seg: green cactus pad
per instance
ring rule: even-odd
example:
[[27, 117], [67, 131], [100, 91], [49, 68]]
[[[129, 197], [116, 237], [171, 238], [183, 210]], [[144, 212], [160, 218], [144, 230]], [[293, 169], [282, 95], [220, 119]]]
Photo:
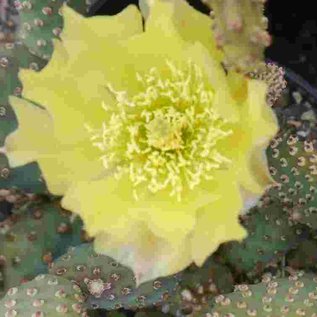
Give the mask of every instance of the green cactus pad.
[[214, 258], [211, 255], [205, 262], [202, 267], [197, 267], [194, 263], [182, 272], [182, 277], [180, 283], [180, 288], [187, 288], [196, 293], [202, 293], [202, 288], [205, 294], [208, 293], [215, 294], [220, 293], [224, 293], [228, 292], [232, 290], [234, 285], [234, 280], [229, 268], [221, 264], [216, 262]]
[[240, 243], [236, 241], [223, 244], [220, 248], [219, 255], [225, 262], [231, 266], [238, 272], [258, 273], [262, 271], [265, 265], [271, 261], [274, 257], [282, 256], [299, 242], [302, 237], [306, 235], [306, 231], [303, 231], [303, 226], [295, 224], [289, 221], [287, 213], [283, 209], [282, 205], [278, 202], [269, 200], [266, 196], [263, 201], [256, 207], [250, 210], [248, 214], [242, 217], [242, 224], [248, 232], [247, 238]]
[[[57, 38], [62, 30], [63, 24], [63, 19], [60, 10], [65, 0], [21, 0], [17, 2], [16, 6], [19, 11], [20, 21], [21, 19], [21, 27], [18, 33], [19, 38], [31, 51], [35, 55], [47, 60], [49, 60], [53, 51], [52, 39]], [[73, 0], [66, 3], [79, 12], [85, 14], [87, 9], [86, 2], [85, 0]]]
[[151, 306], [163, 302], [172, 294], [176, 291], [179, 280], [177, 276], [173, 276], [162, 278], [142, 284], [136, 289], [135, 277], [132, 271], [116, 262], [111, 258], [104, 255], [99, 255], [94, 252], [93, 248], [93, 244], [84, 244], [75, 248], [71, 248], [67, 253], [54, 262], [49, 272], [56, 275], [75, 281], [79, 284], [83, 292], [88, 295], [87, 304], [88, 308], [100, 308], [110, 310], [114, 310], [122, 308], [133, 310], [143, 307]]
[[194, 263], [182, 272], [179, 290], [178, 290], [176, 295], [172, 296], [167, 302], [160, 306], [160, 310], [165, 313], [175, 316], [190, 315], [199, 310], [202, 305], [217, 295], [233, 291], [234, 287], [234, 280], [229, 268], [224, 265], [217, 263], [211, 255], [205, 262], [202, 267], [197, 267]]
[[271, 36], [266, 32], [267, 24], [267, 19], [263, 16], [264, 8], [264, 1], [260, 0], [203, 0], [205, 4], [209, 5], [212, 10], [211, 16], [214, 22], [213, 29], [214, 27], [215, 36], [218, 46], [222, 48], [225, 54], [225, 66], [245, 73], [260, 69], [264, 67], [264, 49], [271, 44]]
[[[157, 311], [145, 311], [143, 312], [137, 312], [135, 315], [135, 317], [170, 317], [174, 315], [171, 315], [167, 314]], [[112, 316], [115, 317], [117, 316]], [[122, 317], [124, 316], [119, 316]]]
[[66, 279], [51, 275], [38, 275], [35, 279], [17, 287], [10, 288], [0, 302], [0, 316], [7, 317], [55, 317], [59, 316], [72, 317], [88, 317], [82, 305], [85, 299], [80, 289], [77, 285]]
[[270, 196], [279, 199], [283, 205], [289, 207], [289, 216], [294, 220], [304, 224], [313, 229], [317, 229], [317, 153], [315, 140], [309, 140], [301, 141], [292, 130], [287, 130], [281, 132], [273, 139], [270, 146], [267, 151], [268, 163], [270, 167], [270, 171], [272, 176], [279, 184], [269, 192]]
[[250, 316], [263, 317], [299, 317], [297, 316], [313, 317], [317, 317], [317, 277], [312, 275], [306, 275], [300, 273], [297, 275], [293, 275], [288, 278], [272, 278], [266, 275], [260, 284], [252, 285], [237, 285], [234, 293], [217, 296], [214, 301], [215, 305], [212, 309], [206, 309], [198, 315], [209, 317], [246, 317]]
[[307, 240], [304, 241], [299, 244], [296, 249], [289, 252], [287, 256], [287, 265], [295, 269], [316, 270], [317, 266], [317, 242], [316, 237], [311, 239]]
[[47, 273], [48, 267], [54, 259], [65, 253], [68, 247], [80, 244], [82, 241], [82, 222], [78, 217], [73, 221], [68, 212], [63, 211], [55, 202], [44, 204], [36, 203], [28, 203], [18, 210], [14, 210], [12, 216], [2, 223], [3, 230], [0, 235], [0, 264], [3, 268], [5, 289], [18, 285], [23, 281], [30, 280], [40, 273]]

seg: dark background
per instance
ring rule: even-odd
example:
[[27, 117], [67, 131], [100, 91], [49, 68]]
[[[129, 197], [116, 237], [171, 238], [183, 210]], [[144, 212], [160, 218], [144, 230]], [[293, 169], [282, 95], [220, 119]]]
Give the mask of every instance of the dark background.
[[[266, 15], [269, 19], [269, 31], [273, 36], [273, 45], [267, 49], [266, 56], [272, 60], [277, 62], [291, 69], [303, 77], [315, 87], [317, 87], [317, 11], [314, 5], [316, 1], [308, 0], [294, 1], [276, 0], [268, 0], [266, 6]], [[97, 15], [111, 14], [115, 14], [121, 11], [127, 4], [132, 3], [137, 4], [139, 0], [106, 0], [99, 3], [105, 2], [102, 6], [96, 7], [95, 10]], [[188, 0], [191, 4], [202, 11], [204, 11], [204, 7], [199, 0]]]

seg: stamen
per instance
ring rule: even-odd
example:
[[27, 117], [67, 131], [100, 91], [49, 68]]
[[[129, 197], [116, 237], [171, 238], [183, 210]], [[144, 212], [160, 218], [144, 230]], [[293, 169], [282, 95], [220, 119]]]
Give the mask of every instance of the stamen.
[[118, 179], [124, 175], [128, 176], [133, 185], [133, 193], [135, 200], [139, 199], [145, 189], [153, 193], [170, 188], [170, 195], [180, 200], [185, 189], [193, 189], [203, 180], [212, 180], [214, 170], [227, 168], [231, 161], [217, 150], [218, 141], [229, 136], [232, 132], [224, 119], [220, 117], [213, 108], [213, 90], [201, 69], [191, 62], [180, 68], [171, 62], [167, 61], [168, 76], [164, 76], [155, 68], [151, 68], [149, 72], [145, 74], [136, 73], [136, 80], [143, 86], [143, 90], [131, 98], [126, 91], [117, 91], [108, 83], [107, 88], [117, 102], [110, 106], [104, 103], [102, 107], [108, 114], [109, 120], [103, 124], [101, 129], [97, 130], [86, 125], [91, 135], [92, 144], [100, 149], [103, 154], [101, 158], [106, 169], [113, 169]]

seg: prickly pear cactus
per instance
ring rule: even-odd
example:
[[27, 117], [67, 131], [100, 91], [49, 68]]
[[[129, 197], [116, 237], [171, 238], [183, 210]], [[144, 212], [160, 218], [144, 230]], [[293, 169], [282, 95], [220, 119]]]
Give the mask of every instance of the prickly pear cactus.
[[[4, 144], [6, 136], [17, 128], [17, 120], [8, 100], [10, 95], [21, 96], [22, 86], [18, 78], [18, 74], [19, 68], [27, 68], [39, 70], [47, 63], [38, 57], [31, 54], [27, 48], [21, 43], [14, 43], [0, 44], [0, 148], [2, 148]], [[37, 164], [33, 163], [28, 165], [12, 169], [10, 169], [7, 159], [3, 150], [0, 150], [0, 188], [9, 188], [16, 187], [29, 192], [44, 192], [46, 187]]]
[[213, 26], [217, 43], [224, 51], [226, 60], [225, 61], [226, 67], [241, 71], [245, 73], [260, 69], [264, 67], [264, 49], [271, 44], [271, 38], [267, 31], [267, 20], [263, 15], [265, 1], [259, 0], [204, 0], [203, 2], [209, 6], [212, 10], [211, 15], [214, 23]]
[[154, 311], [146, 311], [142, 312], [137, 312], [135, 315], [135, 317], [167, 317], [172, 316], [174, 315], [170, 315], [162, 312]]
[[71, 248], [67, 253], [54, 262], [49, 271], [52, 274], [76, 281], [84, 293], [88, 295], [87, 304], [88, 308], [101, 308], [111, 310], [122, 308], [133, 310], [162, 303], [177, 290], [179, 281], [178, 276], [172, 276], [145, 283], [136, 288], [134, 275], [132, 271], [116, 262], [111, 258], [103, 255], [99, 255], [94, 252], [92, 244], [84, 244], [75, 248]]
[[66, 279], [51, 275], [39, 275], [33, 280], [17, 287], [10, 288], [0, 302], [0, 315], [4, 317], [43, 317], [55, 317], [61, 315], [67, 317], [88, 317], [82, 304], [85, 299], [80, 289], [77, 285]]
[[304, 241], [297, 246], [297, 248], [289, 252], [287, 256], [287, 265], [295, 269], [303, 269], [311, 271], [312, 270], [316, 270], [317, 266], [317, 242], [316, 237], [313, 237], [309, 239]]
[[5, 289], [18, 285], [24, 281], [30, 280], [40, 273], [47, 273], [48, 267], [54, 259], [65, 253], [68, 247], [77, 245], [82, 242], [82, 221], [78, 218], [74, 219], [70, 218], [70, 214], [59, 208], [57, 204], [52, 202], [44, 204], [31, 202], [17, 210], [13, 210], [13, 215], [11, 216], [1, 224], [2, 229], [0, 235], [0, 264], [3, 270]]
[[277, 135], [272, 141], [268, 151], [268, 162], [270, 166], [270, 170], [271, 174], [278, 183], [276, 187], [270, 191], [270, 195], [280, 200], [282, 204], [289, 206], [289, 213], [291, 218], [312, 228], [317, 230], [317, 159], [316, 140], [311, 140], [307, 139], [303, 141], [291, 130], [286, 130]]
[[252, 285], [236, 285], [234, 293], [219, 296], [215, 298], [215, 304], [213, 308], [204, 310], [200, 315], [216, 317], [223, 317], [227, 316], [244, 317], [248, 316], [267, 317], [279, 316], [280, 317], [294, 317], [296, 316], [317, 317], [317, 277], [309, 274], [300, 273], [296, 275], [286, 278], [272, 278], [266, 275], [260, 284]]
[[176, 294], [160, 306], [160, 311], [174, 316], [190, 315], [200, 310], [203, 305], [219, 294], [231, 292], [234, 288], [234, 278], [228, 267], [216, 262], [212, 255], [205, 262], [202, 267], [197, 267], [194, 263], [182, 272], [179, 289]]
[[[22, 41], [30, 50], [33, 54], [47, 60], [50, 58], [53, 50], [52, 39], [58, 37], [63, 27], [63, 20], [59, 10], [65, 2], [65, 0], [20, 0], [16, 2], [16, 8], [18, 9], [21, 23], [21, 27], [19, 33], [19, 37]], [[72, 0], [67, 2], [69, 6], [70, 6], [84, 15], [87, 11], [86, 0]]]
[[180, 285], [181, 289], [188, 289], [195, 293], [201, 293], [203, 289], [204, 294], [208, 293], [213, 294], [228, 292], [233, 289], [234, 284], [234, 280], [229, 268], [217, 262], [211, 255], [205, 262], [202, 267], [198, 267], [194, 264], [193, 264], [183, 271], [181, 278]]
[[303, 226], [299, 226], [290, 221], [287, 214], [283, 209], [282, 205], [268, 197], [264, 197], [258, 206], [250, 210], [248, 214], [242, 217], [242, 223], [248, 232], [248, 236], [240, 243], [236, 241], [223, 244], [220, 248], [219, 253], [219, 257], [232, 267], [238, 272], [258, 273], [262, 271], [265, 265], [274, 258], [283, 256], [289, 250], [293, 247], [302, 239], [307, 235], [306, 231]]
[[249, 78], [261, 80], [267, 83], [268, 87], [267, 97], [266, 100], [268, 105], [273, 106], [278, 99], [279, 99], [287, 85], [287, 83], [284, 78], [285, 72], [283, 68], [273, 63], [266, 63], [263, 70], [256, 70], [248, 74]]

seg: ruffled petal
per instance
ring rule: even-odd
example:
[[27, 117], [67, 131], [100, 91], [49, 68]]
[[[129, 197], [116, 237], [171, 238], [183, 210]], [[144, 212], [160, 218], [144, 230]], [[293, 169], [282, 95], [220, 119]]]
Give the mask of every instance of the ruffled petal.
[[[54, 121], [55, 136], [64, 144], [74, 144], [85, 139], [89, 140], [90, 135], [85, 125], [92, 122], [99, 127], [103, 121], [104, 112], [102, 105], [109, 96], [106, 90], [100, 83], [102, 74], [87, 72], [79, 78], [71, 78], [67, 75], [63, 75], [64, 70], [59, 74], [54, 73], [58, 67], [51, 71], [48, 65], [41, 78], [41, 73], [22, 72], [21, 77], [25, 89], [23, 94], [24, 98], [35, 101], [45, 107], [52, 117]], [[54, 43], [58, 43], [56, 48], [61, 47], [58, 41]]]
[[[153, 215], [153, 213], [160, 212], [159, 206], [152, 202], [152, 206], [148, 203], [133, 201], [133, 197], [130, 183], [123, 179], [118, 181], [111, 177], [98, 181], [76, 183], [66, 193], [62, 201], [62, 206], [67, 209], [74, 210], [82, 217], [88, 234], [96, 237], [95, 242], [95, 250], [99, 253], [106, 254], [119, 262], [132, 268], [136, 275], [138, 283], [162, 276], [170, 275], [183, 269], [191, 263], [191, 255], [186, 240], [188, 236], [185, 231], [191, 231], [196, 221], [192, 216], [178, 210], [178, 218], [174, 217], [169, 218], [167, 213]], [[169, 229], [165, 231], [170, 235], [170, 239], [165, 239], [161, 237], [162, 232], [157, 236], [152, 227], [166, 221]], [[174, 237], [177, 232], [177, 239], [171, 239], [171, 233]]]
[[[123, 40], [135, 35], [143, 32], [142, 16], [135, 5], [130, 5], [121, 12], [112, 16], [98, 16], [86, 18], [66, 5], [64, 5], [62, 11], [64, 18], [64, 26], [61, 38], [68, 53], [73, 57], [79, 57], [72, 60], [76, 63], [81, 57], [81, 53], [90, 51], [95, 53], [97, 58], [100, 60], [105, 59], [113, 61], [113, 55], [109, 54], [108, 58], [103, 54], [116, 45], [116, 42]], [[98, 47], [98, 50], [93, 50], [92, 47]]]
[[216, 112], [228, 121], [232, 122], [236, 122], [240, 119], [239, 109], [237, 109], [237, 105], [235, 100], [232, 97], [230, 93], [230, 86], [228, 81], [224, 70], [218, 62], [210, 55], [205, 47], [201, 43], [197, 42], [194, 44], [190, 45], [184, 50], [185, 60], [191, 60], [201, 67], [206, 75], [209, 81], [210, 87], [214, 90], [213, 108]]
[[197, 221], [191, 239], [191, 250], [194, 261], [198, 266], [202, 265], [209, 255], [215, 251], [221, 243], [232, 240], [242, 240], [246, 235], [246, 231], [239, 223], [238, 218], [239, 212], [243, 206], [243, 202], [238, 185], [232, 173], [223, 173], [221, 177], [214, 181], [218, 186], [213, 190], [213, 194], [219, 193], [219, 199], [201, 208], [197, 212]]
[[[82, 16], [66, 6], [64, 8], [65, 25], [64, 30], [61, 35], [65, 48], [73, 58], [69, 64], [68, 72], [71, 73], [73, 78], [79, 79], [83, 76], [87, 77], [88, 73], [92, 81], [88, 82], [88, 87], [101, 85], [106, 90], [108, 83], [116, 90], [128, 90], [133, 85], [128, 81], [131, 81], [129, 60], [128, 58], [130, 53], [122, 43], [139, 34], [143, 34], [143, 27], [141, 15], [135, 5], [130, 5], [119, 14], [112, 16], [101, 16], [86, 18]], [[108, 97], [107, 102], [112, 102]], [[137, 76], [133, 73], [133, 79]], [[81, 61], [87, 61], [85, 64]]]
[[254, 80], [248, 80], [247, 85], [247, 91], [242, 87], [238, 100], [242, 101], [243, 96], [247, 99], [237, 104], [240, 114], [239, 123], [230, 125], [233, 132], [231, 136], [219, 143], [219, 150], [225, 155], [231, 158], [236, 170], [238, 180], [241, 185], [248, 191], [262, 195], [266, 188], [274, 183], [268, 170], [265, 151], [271, 140], [278, 130], [278, 125], [276, 117], [273, 111], [266, 103], [266, 85], [262, 82]]
[[[59, 141], [63, 139], [63, 134], [58, 138], [59, 135], [56, 130], [56, 123], [45, 109], [39, 107], [25, 100], [14, 97], [10, 97], [10, 101], [18, 117], [18, 129], [7, 137], [5, 145], [6, 152], [11, 167], [22, 165], [37, 160], [45, 178], [50, 192], [57, 195], [62, 195], [70, 184], [75, 181], [103, 176], [104, 168], [101, 160], [98, 159], [100, 154], [97, 148], [93, 147], [88, 137], [85, 141], [73, 144], [75, 146], [69, 146], [69, 143], [64, 144]], [[64, 118], [65, 126], [67, 123], [68, 119]], [[64, 139], [68, 139], [65, 134]]]
[[59, 195], [64, 195], [67, 189], [74, 183], [89, 179], [95, 179], [104, 176], [104, 168], [101, 160], [98, 159], [93, 151], [87, 151], [85, 148], [86, 144], [79, 144], [74, 148], [68, 147], [55, 140], [53, 144], [55, 147], [53, 153], [44, 152], [42, 148], [37, 160], [47, 184], [49, 190], [52, 194]]
[[190, 250], [186, 239], [174, 244], [167, 243], [166, 241], [158, 238], [149, 230], [144, 222], [139, 222], [131, 233], [129, 239], [123, 239], [119, 236], [105, 233], [98, 233], [94, 242], [94, 247], [97, 253], [104, 254], [113, 258], [120, 263], [131, 268], [135, 274], [137, 287], [144, 282], [163, 276], [169, 276], [186, 268], [192, 262]]
[[97, 159], [95, 151], [84, 151], [88, 144], [77, 143], [75, 148], [65, 146], [59, 142], [55, 136], [54, 123], [50, 115], [46, 110], [27, 101], [16, 97], [10, 97], [10, 101], [18, 117], [18, 129], [12, 133], [6, 138], [5, 149], [11, 167], [23, 165], [33, 161], [38, 161], [40, 167], [50, 192], [57, 195], [62, 195], [70, 184], [74, 181], [102, 176], [104, 172], [104, 168], [101, 161]]
[[181, 0], [161, 1], [163, 0], [140, 0], [140, 7], [143, 14], [146, 19], [146, 32], [152, 27], [152, 20], [156, 21], [163, 11], [165, 16], [172, 21], [177, 31], [184, 40], [193, 44], [198, 41], [205, 46], [210, 54], [219, 62], [223, 59], [223, 55], [216, 45], [215, 38], [212, 32], [212, 20], [207, 15], [203, 14], [196, 10], [185, 1]]
[[[86, 18], [64, 5], [65, 26], [62, 35], [62, 41], [54, 40], [54, 50], [52, 58], [46, 67], [39, 73], [23, 70], [20, 75], [24, 88], [23, 96], [28, 99], [33, 100], [47, 108], [53, 117], [56, 130], [60, 135], [62, 143], [74, 143], [90, 136], [85, 129], [85, 124], [93, 122], [96, 127], [101, 126], [105, 113], [102, 107], [103, 103], [110, 104], [114, 101], [106, 86], [110, 81], [116, 88], [115, 79], [121, 81], [122, 73], [117, 71], [116, 60], [120, 65], [124, 59], [120, 57], [122, 50], [114, 44], [120, 40], [142, 32], [142, 17], [135, 6], [130, 6], [120, 14], [112, 17], [100, 17]], [[103, 55], [106, 50], [109, 54], [109, 59]], [[85, 64], [81, 61], [86, 60], [90, 62]], [[69, 123], [64, 124], [65, 118]], [[106, 45], [109, 49], [101, 46]], [[68, 60], [68, 56], [73, 57]]]
[[[99, 180], [75, 183], [70, 187], [62, 201], [63, 208], [76, 211], [84, 220], [88, 233], [93, 236], [100, 231], [111, 232], [119, 230], [118, 234], [128, 237], [130, 234], [130, 227], [133, 232], [135, 222], [142, 220], [147, 222], [152, 233], [161, 238], [167, 241], [178, 241], [184, 239], [186, 235], [190, 233], [195, 225], [197, 208], [206, 205], [215, 199], [210, 191], [203, 188], [191, 191], [184, 195], [185, 199], [180, 202], [170, 198], [169, 193], [160, 192], [154, 195], [150, 193], [139, 201], [135, 201], [133, 194], [133, 188], [129, 179], [125, 178], [118, 180], [110, 176]], [[105, 223], [107, 223], [107, 228], [103, 228]], [[123, 227], [126, 232], [121, 232]]]
[[51, 151], [50, 147], [52, 146], [53, 132], [53, 122], [47, 111], [25, 100], [11, 96], [10, 98], [10, 102], [18, 118], [18, 122], [19, 128], [6, 137], [5, 144], [6, 154], [9, 160], [10, 167], [14, 167], [26, 164], [37, 160], [39, 151]]
[[54, 40], [54, 49], [52, 57], [48, 64], [39, 72], [34, 71], [29, 69], [21, 69], [19, 73], [19, 77], [23, 84], [23, 97], [30, 100], [35, 100], [38, 104], [45, 105], [52, 95], [54, 96], [64, 90], [64, 83], [66, 82], [67, 74], [66, 70], [69, 56], [62, 43], [58, 40]]
[[[241, 127], [242, 127], [246, 145], [245, 152], [247, 154], [242, 164], [245, 164], [245, 172], [248, 177], [244, 177], [241, 180], [241, 184], [248, 190], [256, 192], [263, 193], [266, 187], [273, 184], [274, 182], [269, 172], [265, 153], [270, 141], [278, 131], [278, 126], [277, 119], [272, 109], [266, 104], [266, 95], [267, 87], [265, 83], [251, 79], [248, 83], [248, 98], [246, 104], [242, 109], [241, 114]], [[254, 186], [256, 182], [259, 186]]]
[[132, 196], [130, 184], [126, 181], [119, 181], [112, 177], [107, 177], [99, 180], [83, 182], [79, 182], [70, 187], [66, 193], [62, 201], [62, 206], [66, 209], [71, 210], [79, 214], [83, 220], [87, 231], [89, 235], [93, 236], [102, 231], [108, 231], [127, 238], [131, 233], [136, 222], [146, 215], [146, 211], [143, 213], [137, 210], [138, 207]]

